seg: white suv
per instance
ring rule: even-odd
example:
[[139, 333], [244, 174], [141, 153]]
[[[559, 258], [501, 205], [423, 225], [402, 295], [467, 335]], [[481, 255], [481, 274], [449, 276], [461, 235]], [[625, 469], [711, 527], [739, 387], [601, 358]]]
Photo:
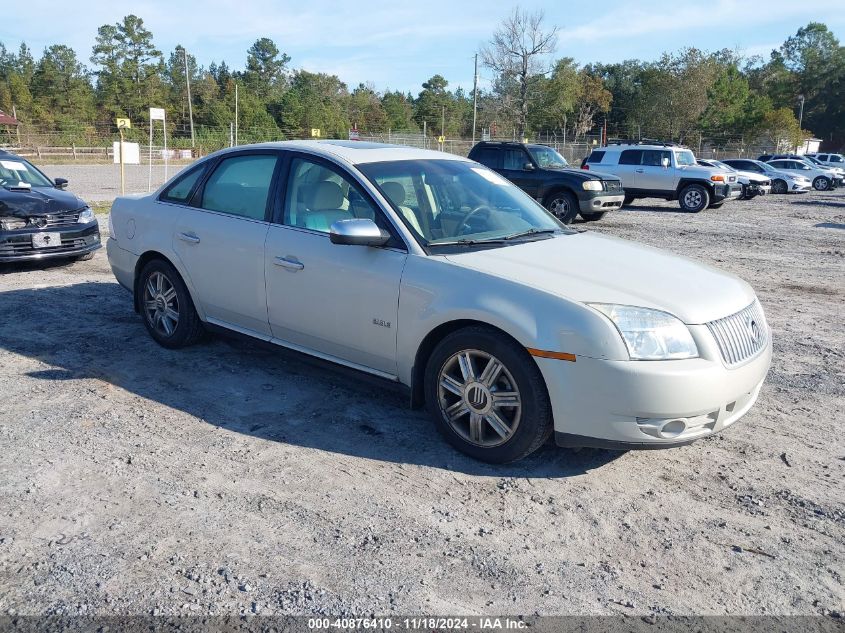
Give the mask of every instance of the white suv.
[[706, 208], [719, 208], [727, 199], [738, 198], [743, 192], [735, 174], [727, 174], [722, 170], [697, 165], [693, 152], [687, 148], [671, 144], [611, 144], [592, 152], [582, 165], [583, 169], [600, 171], [613, 174], [621, 178], [627, 205], [639, 198], [662, 198], [668, 200], [678, 200], [682, 209], [691, 212], [699, 212]]
[[814, 158], [819, 162], [831, 167], [845, 168], [845, 158], [842, 154], [832, 153], [811, 153], [806, 155], [807, 156]]

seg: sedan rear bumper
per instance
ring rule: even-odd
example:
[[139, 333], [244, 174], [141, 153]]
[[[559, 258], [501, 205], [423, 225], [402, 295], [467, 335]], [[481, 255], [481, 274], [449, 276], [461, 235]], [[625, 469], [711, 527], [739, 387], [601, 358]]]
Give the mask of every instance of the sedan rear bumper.
[[[99, 224], [95, 221], [85, 225], [61, 227], [30, 231], [18, 230], [0, 233], [0, 262], [13, 262], [75, 257], [87, 254], [97, 250], [101, 247]], [[60, 234], [60, 243], [54, 246], [36, 247], [33, 242], [33, 235], [47, 232]]]

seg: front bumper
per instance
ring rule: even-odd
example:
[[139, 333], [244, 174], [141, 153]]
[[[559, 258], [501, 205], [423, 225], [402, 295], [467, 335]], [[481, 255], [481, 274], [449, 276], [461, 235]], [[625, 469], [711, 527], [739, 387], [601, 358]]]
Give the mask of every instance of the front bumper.
[[718, 185], [713, 187], [713, 202], [720, 202], [725, 200], [737, 198], [742, 195], [742, 186], [737, 183], [735, 184]]
[[713, 341], [707, 342], [702, 338], [709, 335], [706, 326], [690, 326], [699, 347], [701, 358], [669, 361], [611, 361], [579, 357], [573, 362], [542, 358], [535, 359], [546, 381], [552, 406], [556, 441], [562, 445], [625, 449], [667, 448], [682, 445], [718, 433], [732, 425], [748, 411], [756, 400], [771, 361], [771, 342], [752, 359], [735, 368], [726, 368]]
[[762, 185], [754, 183], [750, 183], [747, 187], [747, 193], [751, 196], [755, 196], [768, 195], [771, 191], [771, 185]]
[[[98, 222], [94, 221], [88, 224], [46, 228], [47, 229], [23, 229], [4, 232], [0, 232], [0, 262], [13, 262], [59, 258], [75, 257], [95, 251], [101, 247], [101, 241]], [[33, 242], [33, 234], [46, 232], [60, 233], [60, 245], [46, 247], [34, 247]]]
[[592, 197], [579, 199], [579, 211], [587, 213], [601, 213], [618, 209], [622, 206], [624, 199], [624, 194], [614, 195], [602, 195], [599, 191], [597, 195]]

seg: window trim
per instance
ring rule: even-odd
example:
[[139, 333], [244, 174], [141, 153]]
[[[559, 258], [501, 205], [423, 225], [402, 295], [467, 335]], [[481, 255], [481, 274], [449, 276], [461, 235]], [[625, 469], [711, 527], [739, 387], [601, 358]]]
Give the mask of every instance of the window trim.
[[285, 229], [304, 232], [330, 239], [330, 233], [293, 225], [289, 225], [284, 222], [284, 209], [294, 160], [299, 159], [311, 162], [336, 173], [357, 186], [361, 195], [373, 208], [375, 212], [380, 213], [386, 221], [391, 239], [385, 246], [375, 247], [404, 252], [411, 252], [405, 238], [396, 226], [394, 219], [372, 195], [365, 182], [345, 166], [328, 159], [321, 155], [298, 150], [292, 151], [285, 151], [278, 180], [276, 204], [272, 214], [268, 221], [272, 224]]
[[[278, 202], [277, 193], [281, 167], [284, 162], [283, 152], [271, 148], [251, 149], [224, 152], [218, 156], [201, 180], [200, 186], [196, 188], [191, 198], [189, 206], [200, 211], [250, 221], [268, 223], [273, 216]], [[208, 181], [211, 176], [225, 160], [254, 155], [266, 155], [276, 157], [276, 162], [271, 180], [268, 186], [268, 196], [263, 219], [254, 218], [222, 211], [203, 208], [201, 203]]]

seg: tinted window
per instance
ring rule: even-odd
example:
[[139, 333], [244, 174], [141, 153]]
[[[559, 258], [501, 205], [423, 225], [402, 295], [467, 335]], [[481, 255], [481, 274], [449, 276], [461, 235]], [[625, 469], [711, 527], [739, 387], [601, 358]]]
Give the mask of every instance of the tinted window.
[[662, 166], [662, 159], [665, 158], [670, 160], [670, 152], [661, 150], [643, 150], [642, 159], [642, 165], [651, 166]]
[[489, 167], [494, 168], [498, 167], [497, 160], [498, 162], [499, 151], [494, 148], [481, 148], [473, 153], [473, 159], [482, 164]]
[[835, 163], [839, 163], [843, 162], [843, 160], [842, 156], [834, 154], [835, 155], [830, 155], [829, 160], [830, 162]]
[[637, 165], [641, 164], [642, 150], [625, 150], [620, 154], [619, 164], [628, 165]]
[[601, 163], [605, 154], [605, 151], [598, 150], [593, 152], [588, 156], [587, 161], [589, 163]]
[[503, 153], [503, 169], [512, 170], [523, 170], [526, 163], [530, 162], [529, 158], [522, 150], [506, 149]]
[[265, 219], [268, 198], [273, 175], [277, 160], [276, 155], [242, 155], [223, 159], [206, 182], [203, 193], [201, 208], [259, 220]]
[[820, 155], [816, 155], [813, 157], [820, 161], [824, 161], [828, 160], [828, 156], [825, 154], [818, 154]]
[[189, 170], [184, 174], [177, 177], [175, 181], [169, 186], [164, 191], [160, 197], [161, 200], [178, 203], [187, 203], [190, 199], [198, 183], [206, 169], [206, 165], [202, 165], [193, 169]]
[[[324, 233], [328, 233], [332, 224], [339, 220], [359, 218], [373, 219], [382, 229], [391, 230], [381, 212], [376, 210], [369, 198], [364, 194], [357, 184], [337, 171], [322, 164], [301, 158], [297, 158], [292, 161], [286, 194], [283, 219], [285, 225], [306, 228]], [[388, 197], [392, 194], [401, 205], [409, 197], [400, 182], [397, 187], [385, 186]], [[404, 195], [398, 195], [399, 188]]]

